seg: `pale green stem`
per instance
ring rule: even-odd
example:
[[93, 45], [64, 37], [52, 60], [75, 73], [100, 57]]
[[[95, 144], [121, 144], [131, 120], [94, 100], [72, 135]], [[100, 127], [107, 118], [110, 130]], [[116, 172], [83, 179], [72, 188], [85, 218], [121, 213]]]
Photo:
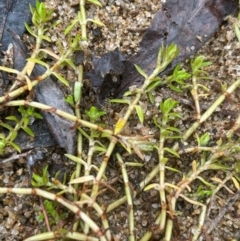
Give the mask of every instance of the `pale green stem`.
[[[89, 139], [89, 143], [87, 159], [87, 167], [84, 171], [84, 176], [88, 176], [90, 173], [90, 168], [92, 163], [92, 159], [94, 151], [94, 142], [92, 138], [93, 136], [93, 131], [91, 131], [91, 137]], [[89, 231], [89, 226], [86, 222], [84, 225], [83, 231], [86, 235]], [[88, 185], [86, 183], [84, 183], [83, 188], [83, 193], [86, 189], [87, 191]]]
[[138, 103], [144, 92], [154, 78], [164, 69], [165, 69], [165, 65], [161, 65], [163, 66], [157, 66], [156, 68], [150, 76], [145, 79], [144, 83], [141, 87], [133, 100], [130, 104], [124, 116], [124, 117], [119, 119], [115, 126], [114, 134], [119, 134], [124, 128], [128, 120], [135, 108], [135, 105], [138, 104]]
[[[232, 93], [240, 84], [240, 79], [239, 79], [233, 83], [226, 91], [226, 92], [217, 98], [217, 99], [201, 117], [199, 121], [200, 122], [196, 122], [187, 130], [183, 136], [182, 140], [187, 140], [192, 134], [203, 122], [207, 120], [220, 104], [225, 100], [226, 96]], [[146, 178], [140, 184], [140, 188], [141, 190], [155, 177], [159, 170], [159, 166], [156, 166]], [[121, 198], [110, 204], [107, 209], [107, 213], [111, 211], [122, 204], [126, 202], [127, 198], [125, 196]], [[167, 223], [166, 237], [169, 241], [171, 237], [173, 224], [170, 218], [167, 222]], [[174, 210], [175, 210], [176, 199], [172, 198], [171, 203], [173, 211]], [[179, 145], [175, 144], [173, 148], [174, 150], [178, 150]], [[149, 240], [147, 239], [140, 239], [143, 240]], [[150, 232], [147, 236], [149, 235], [151, 236]]]
[[[146, 232], [142, 238], [141, 237], [140, 241], [147, 241], [151, 240], [152, 234], [152, 233], [153, 232], [150, 231]], [[161, 213], [159, 216], [158, 214], [158, 216], [154, 223], [155, 225], [159, 225], [162, 219]]]
[[[158, 174], [159, 170], [159, 163], [158, 165], [154, 167], [154, 168], [140, 184], [139, 187], [140, 185], [140, 190], [138, 191], [142, 191], [147, 184]], [[127, 200], [126, 196], [123, 197], [115, 201], [108, 205], [107, 209], [107, 213], [113, 210], [126, 202]], [[136, 192], [135, 194], [134, 192], [134, 198], [138, 193], [140, 192]]]
[[81, 202], [84, 202], [86, 200], [93, 203], [92, 204], [92, 206], [96, 211], [100, 217], [101, 217], [103, 226], [105, 230], [105, 234], [107, 238], [108, 241], [112, 240], [111, 235], [111, 233], [109, 227], [108, 221], [106, 217], [105, 213], [102, 209], [97, 202], [91, 202], [93, 201], [92, 200], [87, 194], [83, 193], [81, 195], [82, 200], [78, 202], [75, 202], [80, 205], [81, 205]]
[[70, 231], [72, 232], [63, 233], [55, 231], [56, 232], [50, 232], [38, 234], [28, 238], [23, 241], [40, 241], [47, 240], [47, 241], [51, 239], [58, 240], [67, 238], [72, 240], [85, 241], [99, 241], [99, 239], [94, 237], [93, 237], [83, 234], [76, 232]]
[[[74, 92], [74, 96], [77, 94], [77, 100], [75, 104], [75, 114], [77, 118], [81, 119], [80, 105], [81, 101], [82, 93], [81, 95], [82, 90], [80, 87], [79, 93], [75, 93]], [[82, 158], [82, 153], [83, 137], [80, 131], [78, 131], [77, 134], [77, 157]], [[81, 65], [77, 67], [78, 75], [78, 81], [81, 85], [82, 87], [83, 79], [83, 66]], [[77, 162], [76, 165], [75, 174], [75, 178], [76, 178], [80, 177], [81, 169], [81, 163]], [[76, 231], [78, 227], [79, 223], [80, 222], [75, 222], [73, 226], [73, 231]], [[77, 190], [79, 189], [79, 185], [77, 182], [74, 186], [75, 190]], [[77, 201], [79, 197], [76, 193], [74, 196], [74, 201]]]
[[189, 153], [193, 153], [203, 151], [208, 151], [214, 153], [216, 149], [215, 147], [208, 147], [196, 146], [194, 147], [184, 148], [184, 150], [179, 150], [178, 153], [179, 155]]
[[[43, 35], [43, 27], [42, 27], [38, 29], [38, 32], [36, 40], [36, 44], [35, 48], [32, 53], [31, 56], [31, 58], [36, 58], [39, 53], [39, 50], [41, 46], [42, 40], [43, 40], [41, 36]], [[13, 84], [10, 89], [10, 91], [16, 88], [19, 82], [17, 79]], [[26, 75], [27, 71], [27, 63], [21, 72], [21, 75]]]
[[[185, 188], [197, 178], [200, 174], [201, 173], [206, 170], [209, 170], [209, 165], [215, 162], [220, 157], [225, 153], [221, 151], [218, 152], [220, 153], [217, 152], [209, 157], [208, 161], [207, 161], [195, 171], [194, 172], [190, 172], [186, 177], [183, 183], [179, 185], [179, 189], [175, 192], [171, 198], [171, 209], [174, 213], [176, 207], [176, 203], [179, 196]], [[171, 239], [173, 224], [173, 222], [171, 218], [170, 217], [167, 221], [165, 237], [164, 241], [170, 241]], [[207, 212], [204, 212], [204, 218], [206, 213]]]
[[[65, 60], [66, 59], [72, 54], [72, 50], [70, 49], [68, 49], [68, 50], [65, 55], [64, 55], [48, 70], [46, 70], [46, 71], [43, 75], [39, 76], [37, 80], [34, 80], [31, 82], [32, 86], [36, 86], [37, 84], [45, 79], [51, 75]], [[19, 88], [8, 93], [3, 96], [0, 97], [0, 103], [3, 103], [8, 101], [12, 99], [17, 97], [23, 93], [28, 90], [28, 85], [26, 85], [24, 86]]]
[[76, 117], [76, 116], [65, 112], [60, 110], [56, 109], [53, 107], [47, 105], [32, 101], [22, 100], [18, 100], [14, 101], [10, 101], [5, 104], [5, 106], [22, 106], [20, 105], [27, 106], [31, 106], [40, 109], [44, 111], [48, 111], [54, 113], [71, 121], [78, 123], [83, 126], [105, 133], [111, 135], [113, 135], [113, 133], [111, 130], [105, 129], [95, 124], [90, 123], [92, 122], [85, 121]]
[[192, 241], [196, 241], [198, 240], [200, 235], [202, 232], [203, 227], [206, 215], [207, 207], [205, 204], [203, 207], [202, 205], [202, 211], [199, 217], [199, 222], [197, 230], [196, 230], [192, 239]]
[[96, 223], [87, 215], [75, 204], [57, 195], [40, 189], [34, 188], [0, 188], [0, 193], [13, 193], [18, 194], [33, 195], [37, 195], [51, 200], [56, 201], [61, 204], [74, 213], [80, 217], [83, 221], [88, 223], [92, 230], [94, 231], [101, 241], [107, 241], [107, 240], [102, 232]]
[[129, 241], [135, 241], [134, 228], [134, 217], [133, 204], [131, 192], [129, 185], [128, 175], [126, 169], [125, 163], [124, 163], [120, 154], [118, 152], [116, 155], [117, 159], [120, 164], [122, 170], [123, 180], [124, 181], [126, 197], [127, 197], [128, 208], [129, 216], [128, 214], [129, 220], [128, 218], [129, 222]]
[[197, 89], [198, 85], [197, 87], [197, 78], [198, 77], [194, 76], [192, 78], [193, 89], [192, 87], [191, 93], [193, 97], [195, 103], [196, 113], [196, 120], [199, 121], [201, 116], [201, 112], [200, 107], [198, 94]]
[[101, 166], [98, 172], [92, 189], [91, 198], [96, 199], [98, 193], [99, 187], [100, 182], [107, 166], [109, 159], [114, 149], [116, 144], [117, 144], [118, 140], [116, 137], [112, 136], [111, 139], [111, 141], [109, 145], [105, 155], [102, 162]]
[[[161, 65], [156, 67], [156, 68], [151, 75], [147, 78], [134, 99], [129, 106], [126, 113], [125, 113], [124, 117], [119, 119], [115, 127], [114, 133], [115, 135], [120, 133], [123, 129], [127, 122], [135, 107], [135, 106], [139, 101], [142, 95], [148, 86], [155, 77], [166, 67], [166, 62]], [[108, 161], [114, 149], [116, 144], [119, 141], [114, 137], [112, 135], [110, 144], [104, 157], [103, 160], [102, 164], [96, 178], [93, 188], [92, 192], [91, 197], [96, 197], [98, 192], [99, 186], [100, 181], [104, 173], [107, 166]]]
[[[7, 137], [5, 139], [7, 142], [10, 141], [12, 134], [13, 131], [18, 132], [18, 131], [22, 126], [24, 123], [24, 119], [22, 118], [15, 126], [12, 131], [9, 131], [9, 133]], [[1, 119], [0, 122], [1, 124]]]
[[120, 198], [108, 205], [106, 212], [108, 213], [120, 206], [125, 203], [126, 203], [127, 199], [127, 197], [125, 196], [121, 198]]
[[[208, 109], [201, 117], [200, 120], [192, 124], [192, 126], [184, 133], [182, 137], [182, 141], [186, 141], [195, 131], [199, 126], [209, 118], [216, 109], [225, 99], [228, 96], [237, 88], [239, 87], [240, 83], [240, 79], [238, 79], [231, 85], [228, 88], [222, 95], [220, 95]], [[180, 144], [176, 143], [173, 148], [174, 151], [178, 150]]]
[[[164, 230], [166, 220], [167, 212], [166, 207], [167, 209], [166, 200], [165, 191], [164, 187], [165, 181], [165, 170], [164, 151], [164, 147], [165, 137], [162, 133], [162, 131], [160, 131], [160, 137], [158, 150], [159, 160], [159, 178], [160, 190], [159, 190], [161, 205], [161, 213], [160, 230]], [[163, 123], [163, 129], [165, 123]]]
[[85, 0], [80, 0], [80, 10], [82, 19], [82, 23], [80, 23], [81, 25], [81, 37], [83, 41], [87, 41], [87, 37], [86, 22], [86, 17], [85, 4]]

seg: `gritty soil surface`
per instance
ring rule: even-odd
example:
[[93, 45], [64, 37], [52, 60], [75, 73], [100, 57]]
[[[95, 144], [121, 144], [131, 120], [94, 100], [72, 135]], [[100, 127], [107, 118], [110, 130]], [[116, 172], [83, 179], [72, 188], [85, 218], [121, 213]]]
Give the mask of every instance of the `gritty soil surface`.
[[[98, 8], [92, 5], [87, 5], [87, 12], [90, 18], [98, 18], [106, 25], [102, 29], [93, 25], [88, 25], [89, 46], [87, 52], [87, 62], [93, 57], [118, 48], [128, 56], [130, 56], [138, 51], [138, 44], [144, 32], [149, 25], [154, 15], [161, 7], [160, 1], [137, 0], [133, 1], [117, 0], [102, 0], [103, 8]], [[200, 99], [202, 114], [222, 92], [224, 84], [228, 86], [234, 82], [240, 75], [240, 44], [237, 40], [233, 28], [234, 17], [228, 17], [215, 35], [198, 53], [205, 56], [213, 64], [205, 69], [209, 76], [208, 80], [200, 81], [207, 87], [208, 91], [202, 91]], [[240, 240], [240, 200], [239, 196], [231, 203], [231, 199], [237, 192], [236, 188], [232, 181], [228, 180], [212, 198], [205, 197], [201, 198], [194, 196], [200, 185], [204, 186], [199, 180], [193, 182], [189, 188], [184, 193], [191, 199], [207, 204], [207, 210], [200, 240], [212, 241], [229, 240]], [[138, 195], [133, 200], [133, 204], [135, 223], [135, 236], [137, 241], [149, 230], [153, 232], [153, 240], [162, 240], [164, 236], [154, 223], [160, 212], [159, 194], [157, 190], [141, 191], [139, 185], [158, 163], [158, 156], [156, 151], [144, 155], [144, 160], [140, 160], [137, 155], [130, 155], [119, 148], [125, 162], [141, 162], [143, 167], [127, 167], [131, 192], [137, 191]], [[47, 231], [45, 221], [38, 221], [42, 211], [42, 204], [44, 200], [36, 196], [9, 194], [0, 194], [0, 240], [8, 241], [23, 240], [35, 234]], [[132, 117], [124, 131], [124, 135], [152, 135], [152, 141], [157, 141], [159, 134], [159, 130], [152, 122], [153, 117], [160, 118], [159, 109], [159, 103], [164, 99], [171, 97], [180, 103], [176, 111], [182, 114], [182, 119], [173, 124], [183, 132], [195, 121], [196, 114], [193, 100], [189, 89], [181, 93], [177, 93], [163, 86], [154, 92], [155, 103], [151, 104], [147, 98], [141, 100], [141, 105], [145, 113], [145, 125], [140, 125], [137, 116]], [[27, 163], [26, 156], [0, 166], [0, 187], [28, 187], [32, 171], [39, 171], [47, 164], [51, 173], [55, 173], [59, 170], [67, 170], [68, 178], [74, 170], [75, 164], [63, 156], [64, 151], [56, 147], [47, 148], [47, 156], [42, 162], [30, 167]], [[239, 114], [239, 104], [240, 90], [238, 89], [231, 95], [225, 101], [198, 130], [199, 136], [206, 132], [210, 132], [211, 140], [210, 146], [215, 145], [218, 140], [226, 141], [226, 132], [231, 128]], [[174, 219], [174, 227], [173, 240], [190, 240], [198, 226], [199, 218], [202, 208], [179, 197], [176, 207], [176, 215]], [[106, 170], [107, 184], [102, 186], [101, 191], [105, 190], [98, 198], [98, 202], [103, 209], [116, 200], [125, 195], [121, 169], [117, 163], [116, 159], [112, 157]], [[55, 1], [46, 3], [50, 8], [54, 8], [54, 19], [60, 23], [48, 32], [53, 42], [60, 39], [65, 45], [63, 30], [76, 15], [78, 8], [78, 1]], [[182, 154], [178, 159], [169, 156], [168, 166], [180, 170], [181, 173], [166, 171], [166, 183], [177, 184], [182, 180], [183, 175], [192, 170], [192, 162], [202, 156], [198, 153], [185, 154], [183, 149], [196, 145], [196, 140], [193, 136], [184, 143]], [[115, 239], [121, 241], [127, 241], [129, 236], [128, 222], [129, 206], [125, 203], [107, 214], [111, 232]], [[108, 114], [102, 120], [110, 129], [121, 114], [119, 105], [108, 104], [104, 107]], [[216, 171], [208, 170], [201, 174], [201, 177], [216, 186], [230, 174], [221, 170]], [[59, 223], [54, 223], [51, 227], [53, 231], [62, 228], [71, 229], [74, 218], [70, 212], [57, 205], [56, 209], [61, 213], [66, 212], [66, 216]], [[87, 109], [94, 104], [94, 93], [89, 86], [89, 81], [87, 79], [82, 106]], [[61, 71], [72, 84], [77, 78], [70, 68]], [[94, 158], [94, 165], [100, 167], [102, 159], [100, 155]], [[235, 160], [239, 159], [239, 154], [227, 162], [228, 167], [234, 166]], [[49, 46], [55, 53], [60, 54], [56, 45]], [[31, 37], [25, 36], [26, 43], [34, 43]], [[181, 65], [189, 71], [189, 60]], [[88, 155], [87, 142], [84, 146], [84, 156]], [[221, 212], [225, 213], [219, 221], [215, 219]], [[92, 217], [100, 226], [101, 223], [97, 217]], [[66, 94], [71, 92], [71, 89], [65, 89]], [[152, 182], [157, 182], [159, 178], [154, 178]], [[236, 132], [236, 138], [239, 138], [239, 132]], [[85, 110], [81, 110], [83, 114]]]

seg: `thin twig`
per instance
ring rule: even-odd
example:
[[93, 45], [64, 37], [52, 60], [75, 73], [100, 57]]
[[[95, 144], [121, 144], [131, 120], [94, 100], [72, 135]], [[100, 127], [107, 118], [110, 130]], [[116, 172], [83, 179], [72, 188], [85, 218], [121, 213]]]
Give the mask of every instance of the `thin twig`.
[[26, 152], [25, 153], [17, 154], [16, 153], [5, 159], [1, 159], [0, 162], [0, 164], [4, 164], [10, 162], [12, 162], [16, 160], [26, 156], [31, 153], [32, 150]]
[[218, 215], [211, 223], [207, 231], [206, 232], [207, 236], [208, 235], [215, 229], [217, 225], [223, 217], [225, 214], [232, 206], [239, 197], [240, 195], [240, 190], [238, 190], [233, 197], [230, 198], [224, 208], [220, 211]]

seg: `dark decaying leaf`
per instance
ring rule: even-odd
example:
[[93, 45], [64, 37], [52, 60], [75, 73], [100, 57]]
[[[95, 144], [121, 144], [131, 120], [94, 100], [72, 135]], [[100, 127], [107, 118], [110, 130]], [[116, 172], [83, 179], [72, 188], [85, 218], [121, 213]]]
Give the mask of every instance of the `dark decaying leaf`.
[[109, 52], [102, 55], [101, 58], [94, 58], [93, 61], [94, 65], [94, 69], [96, 73], [100, 73], [103, 78], [105, 75], [110, 73], [114, 75], [119, 75], [123, 73], [125, 69], [125, 64], [126, 58], [118, 49], [114, 49], [116, 50]]
[[8, 33], [7, 29], [9, 29], [16, 33], [17, 35], [22, 36], [25, 31], [24, 21], [29, 23], [31, 20], [31, 13], [29, 8], [29, 4], [30, 4], [35, 7], [36, 0], [1, 0], [0, 3], [0, 43], [1, 41], [0, 51], [5, 50], [6, 50], [9, 44], [12, 43], [12, 35]]
[[100, 107], [101, 105], [107, 97], [111, 97], [115, 96], [115, 94], [116, 90], [120, 87], [122, 79], [122, 76], [120, 75], [116, 75], [108, 73], [109, 74], [106, 74], [101, 85], [97, 90], [97, 103]]
[[[73, 127], [74, 125], [72, 122], [60, 117], [53, 113], [42, 112], [44, 119], [56, 141], [57, 141], [60, 147], [65, 148], [67, 152], [73, 154], [75, 150], [76, 131]], [[64, 95], [62, 91], [56, 82], [51, 78], [49, 77], [37, 85], [34, 89], [35, 97], [38, 102], [49, 105], [53, 107], [64, 111], [71, 114], [74, 114], [72, 109], [70, 107], [64, 100]], [[20, 39], [13, 33], [14, 63], [14, 68], [21, 70], [24, 65], [25, 65], [27, 56], [27, 51], [26, 47]], [[39, 76], [45, 72], [45, 68], [39, 65], [35, 65], [32, 76], [30, 77]]]
[[22, 131], [21, 130], [17, 137], [15, 141], [21, 148], [22, 152], [24, 150], [28, 150], [36, 148], [41, 148], [51, 146], [55, 146], [56, 144], [56, 142], [49, 131], [48, 127], [47, 126], [44, 121], [40, 120], [35, 120], [31, 126], [30, 127], [31, 129], [34, 133], [34, 142], [31, 137], [24, 132]]
[[81, 49], [80, 51], [76, 51], [74, 60], [74, 64], [77, 66], [83, 64], [84, 60], [84, 53]]
[[125, 70], [125, 66], [126, 58], [118, 49], [115, 49], [115, 50], [102, 55], [101, 58], [94, 58], [93, 61], [94, 65], [94, 69], [88, 73], [87, 72], [87, 77], [90, 78], [94, 90], [97, 94], [97, 104], [101, 105], [102, 103], [103, 105], [104, 100], [109, 97], [115, 95], [116, 90], [120, 87], [121, 83], [122, 74], [123, 74]]
[[[49, 130], [45, 122], [41, 120], [35, 120], [30, 126], [31, 129], [34, 133], [34, 139], [27, 134], [22, 130], [19, 130], [17, 137], [14, 141], [21, 149], [21, 152], [37, 148], [44, 148], [54, 146], [58, 145], [57, 144]], [[16, 150], [12, 148], [7, 148], [3, 155], [0, 155], [0, 162], [2, 161], [1, 157], [6, 157], [15, 152], [16, 152]], [[8, 134], [4, 129], [0, 131], [6, 135]], [[20, 117], [19, 113], [14, 113], [19, 119]]]
[[[189, 57], [202, 47], [214, 34], [218, 29], [225, 17], [237, 10], [238, 4], [238, 0], [200, 0], [196, 1], [188, 0], [180, 1], [182, 0], [168, 0], [163, 6], [162, 10], [157, 13], [148, 29], [140, 42], [140, 51], [130, 59], [130, 61], [139, 65], [146, 73], [150, 73], [155, 68], [157, 53], [162, 44], [167, 45], [173, 43], [177, 44], [180, 49], [180, 52], [178, 56], [162, 74], [167, 74], [180, 62]], [[140, 81], [138, 75], [135, 70], [130, 68], [125, 71], [122, 84], [118, 92], [121, 93], [125, 92], [129, 86], [137, 84]]]
[[[25, 22], [29, 23], [31, 20], [31, 13], [29, 8], [29, 4], [35, 6], [35, 4], [36, 0], [1, 0], [0, 3], [0, 52], [7, 49], [10, 43], [12, 43], [12, 35], [6, 30], [10, 29], [20, 36], [22, 36], [25, 31], [24, 21]], [[2, 78], [5, 84], [9, 83], [8, 82], [6, 73], [2, 72]], [[0, 63], [1, 65], [1, 61], [0, 59]]]
[[0, 2], [0, 23], [1, 21], [0, 30], [0, 41], [2, 38], [4, 29], [8, 14], [12, 7], [12, 2], [11, 0], [8, 0]]
[[[137, 73], [133, 64], [138, 64], [146, 73], [150, 74], [155, 67], [157, 54], [162, 44], [167, 45], [173, 43], [177, 44], [180, 49], [179, 55], [168, 67], [162, 74], [168, 74], [176, 65], [176, 64], [188, 58], [203, 46], [203, 44], [211, 38], [218, 29], [225, 17], [237, 10], [238, 4], [238, 0], [199, 0], [195, 1], [191, 0], [167, 0], [160, 11], [155, 16], [150, 26], [147, 30], [140, 43], [140, 49], [138, 53], [125, 62], [125, 70], [122, 75], [122, 79], [120, 87], [116, 89], [114, 95], [119, 96], [123, 94], [131, 85], [138, 85], [143, 82], [143, 78]], [[102, 100], [101, 86], [99, 85], [98, 99]]]

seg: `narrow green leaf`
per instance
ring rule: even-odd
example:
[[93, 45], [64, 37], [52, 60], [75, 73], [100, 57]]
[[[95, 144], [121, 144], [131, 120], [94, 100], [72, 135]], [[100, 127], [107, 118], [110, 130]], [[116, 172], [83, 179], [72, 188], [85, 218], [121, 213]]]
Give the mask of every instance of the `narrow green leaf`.
[[32, 15], [33, 15], [36, 10], [33, 6], [29, 4], [30, 11]]
[[29, 122], [30, 122], [30, 118], [28, 116], [24, 116], [23, 119], [23, 128], [27, 126], [28, 126]]
[[67, 80], [62, 76], [55, 72], [51, 73], [56, 77], [57, 77], [59, 81], [60, 81], [67, 86], [69, 86], [69, 84]]
[[173, 172], [177, 172], [180, 173], [182, 172], [177, 169], [167, 166], [165, 166], [165, 169], [169, 170]]
[[130, 100], [126, 99], [111, 99], [110, 102], [113, 103], [117, 103], [130, 104]]
[[238, 180], [236, 178], [232, 177], [231, 178], [234, 184], [238, 191], [239, 189], [240, 191], [240, 186]]
[[167, 147], [165, 147], [164, 150], [170, 153], [176, 157], [180, 158], [178, 157], [180, 157], [178, 153], [172, 149]]
[[210, 135], [207, 131], [206, 133], [202, 135], [199, 139], [199, 142], [200, 146], [206, 146], [208, 143], [210, 139]]
[[65, 29], [64, 34], [66, 35], [71, 31], [74, 26], [78, 21], [78, 19], [74, 19], [76, 20], [73, 20], [71, 24]]
[[161, 84], [161, 80], [159, 77], [159, 80], [155, 81], [148, 85], [147, 90], [146, 88], [146, 92], [152, 91], [153, 90]]
[[169, 159], [165, 157], [161, 159], [161, 163], [165, 165], [168, 161]]
[[139, 119], [141, 124], [143, 124], [144, 120], [144, 114], [141, 106], [139, 105], [135, 105], [135, 108]]
[[234, 170], [238, 175], [240, 172], [240, 161], [238, 160], [237, 160], [234, 165]]
[[34, 25], [34, 26], [38, 27], [39, 25], [38, 24], [37, 17], [38, 19], [37, 12], [35, 10], [37, 9], [33, 8], [31, 9], [33, 9], [32, 18], [32, 22]]
[[120, 144], [124, 147], [127, 152], [131, 154], [132, 153], [131, 149], [131, 145], [129, 144], [130, 143], [124, 142], [120, 140]]
[[197, 189], [196, 195], [200, 198], [205, 198], [211, 196], [213, 194], [213, 190], [203, 190], [205, 189], [201, 186], [203, 185], [199, 186], [198, 191]]
[[127, 166], [134, 167], [141, 167], [145, 165], [141, 163], [131, 162], [125, 162], [126, 167]]
[[[36, 217], [37, 222], [41, 223], [41, 221], [42, 223], [44, 219], [44, 215], [45, 214], [41, 213], [37, 216]], [[31, 182], [32, 186], [35, 186], [35, 182]]]
[[43, 179], [40, 175], [33, 173], [32, 177], [33, 181], [32, 179], [33, 183], [35, 180], [35, 183], [36, 181], [35, 186], [39, 186], [43, 185]]
[[217, 163], [213, 164], [208, 165], [208, 169], [217, 170], [230, 170], [231, 168], [227, 166]]
[[169, 84], [168, 83], [168, 87], [172, 90], [176, 92], [180, 93], [183, 91], [179, 88], [174, 86], [175, 85]]
[[37, 184], [38, 183], [32, 180], [31, 181], [31, 185], [34, 187], [39, 187], [39, 185]]
[[20, 148], [17, 144], [13, 142], [9, 142], [10, 145], [14, 148], [20, 153], [21, 153], [21, 149]]
[[27, 126], [22, 128], [29, 136], [34, 137], [34, 132]]
[[49, 181], [48, 166], [45, 166], [43, 169], [43, 173], [42, 178], [44, 186], [45, 185], [47, 185]]
[[40, 113], [35, 112], [31, 115], [35, 118], [38, 119], [43, 119], [42, 115]]
[[85, 169], [89, 167], [88, 166], [87, 163], [80, 158], [77, 157], [69, 154], [65, 154], [65, 156], [69, 158], [69, 159], [73, 161], [81, 164], [84, 165]]
[[64, 61], [75, 70], [76, 70], [76, 67], [71, 59], [65, 59]]
[[104, 153], [106, 152], [106, 148], [98, 146], [96, 146], [95, 148], [94, 146], [94, 151]]
[[159, 187], [160, 185], [156, 183], [151, 184], [147, 185], [144, 189], [144, 191], [147, 191], [154, 188], [155, 189], [159, 189]]
[[39, 59], [33, 58], [28, 58], [27, 60], [31, 62], [39, 64], [47, 68], [48, 69], [49, 69], [49, 65]]
[[10, 131], [14, 130], [13, 129], [13, 127], [8, 124], [4, 123], [0, 123], [0, 127], [1, 126], [9, 130]]
[[37, 36], [34, 32], [32, 28], [25, 22], [25, 27], [30, 34], [36, 38], [37, 38]]
[[43, 35], [40, 37], [48, 42], [52, 42], [50, 38], [51, 37], [45, 36], [47, 35]]
[[181, 115], [178, 113], [168, 113], [169, 118], [170, 117], [173, 117], [173, 119], [180, 118], [181, 118]]
[[135, 67], [139, 73], [140, 74], [146, 79], [148, 78], [147, 74], [145, 73], [144, 72], [141, 68], [141, 67], [136, 64], [134, 64]]
[[97, 0], [87, 0], [87, 1], [99, 6], [102, 7], [102, 4]]
[[16, 139], [18, 132], [16, 130], [12, 130], [11, 133], [10, 138], [10, 142], [12, 142]]
[[93, 106], [87, 111], [85, 111], [85, 112], [92, 122], [93, 122], [97, 121], [100, 117], [106, 114], [106, 112], [98, 109], [94, 106]]
[[69, 95], [64, 99], [65, 101], [66, 102], [72, 106], [73, 107], [74, 107], [74, 103], [73, 96], [71, 95]]
[[206, 180], [199, 176], [196, 177], [205, 184], [205, 185], [210, 187], [212, 188], [216, 187], [214, 185], [206, 181]]
[[14, 116], [9, 116], [4, 119], [11, 120], [17, 122], [18, 122], [18, 119]]
[[60, 58], [60, 56], [54, 53], [50, 50], [46, 49], [39, 49], [39, 52], [41, 52], [45, 53], [49, 55], [57, 60], [61, 59]]
[[100, 20], [96, 19], [87, 19], [87, 22], [92, 22], [96, 24], [97, 25], [103, 27], [101, 26], [105, 26], [105, 24], [103, 24]]
[[137, 92], [130, 91], [126, 91], [123, 96], [126, 97], [133, 95], [133, 94]]
[[236, 22], [235, 21], [234, 26], [235, 33], [239, 42], [240, 42], [240, 30]]
[[14, 69], [2, 66], [0, 66], [0, 70], [10, 73], [13, 73], [18, 75], [19, 73], [19, 71]]
[[4, 149], [6, 145], [6, 141], [4, 140], [0, 140], [0, 154], [4, 153], [3, 152], [3, 148]]
[[154, 104], [155, 99], [152, 93], [153, 92], [148, 92], [147, 95], [149, 99], [149, 101], [152, 103], [150, 104]]
[[73, 99], [75, 103], [78, 103], [81, 99], [82, 88], [83, 84], [80, 82], [76, 81], [74, 84], [74, 88]]
[[161, 127], [158, 122], [156, 117], [154, 115], [153, 120], [155, 125], [160, 129], [161, 129]]
[[154, 143], [148, 142], [139, 142], [141, 143], [136, 143], [137, 147], [142, 151], [147, 152], [152, 152], [156, 146]]
[[70, 181], [69, 184], [82, 183], [91, 181], [95, 180], [95, 177], [92, 175], [87, 175], [89, 176], [84, 176], [76, 178]]
[[173, 127], [168, 126], [170, 127], [167, 127], [166, 129], [171, 131], [174, 132], [179, 132], [181, 131], [177, 128]]

